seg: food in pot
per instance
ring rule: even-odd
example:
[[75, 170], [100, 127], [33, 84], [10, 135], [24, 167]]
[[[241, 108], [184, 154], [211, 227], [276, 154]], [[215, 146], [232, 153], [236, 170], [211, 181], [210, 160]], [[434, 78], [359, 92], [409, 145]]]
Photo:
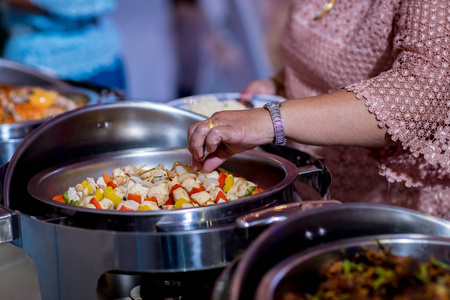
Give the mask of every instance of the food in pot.
[[221, 169], [207, 173], [197, 172], [179, 162], [175, 162], [170, 171], [162, 165], [149, 169], [144, 165], [137, 167], [133, 164], [112, 170], [112, 174], [105, 173], [96, 180], [91, 176], [72, 187], [68, 188], [63, 194], [55, 196], [53, 200], [63, 203], [90, 208], [100, 209], [130, 211], [189, 208], [236, 200], [243, 197], [259, 193], [264, 190], [254, 183], [239, 175], [233, 174]]
[[182, 108], [208, 117], [216, 112], [224, 110], [239, 110], [246, 109], [244, 105], [235, 100], [228, 100], [220, 101], [217, 97], [213, 96], [200, 96], [197, 101], [182, 106]]
[[423, 263], [411, 257], [396, 256], [382, 248], [382, 252], [368, 249], [360, 254], [356, 254], [352, 260], [346, 259], [335, 262], [328, 268], [323, 279], [320, 283], [316, 292], [312, 294], [290, 292], [285, 294], [283, 300], [298, 300], [302, 299], [313, 300], [325, 299], [329, 300], [356, 299], [381, 299], [437, 300], [450, 299], [450, 265], [444, 263], [433, 258]]
[[76, 102], [62, 95], [56, 91], [43, 89], [38, 87], [27, 86], [21, 87], [17, 87], [6, 85], [0, 86], [0, 124], [28, 121], [34, 121], [53, 116], [60, 113], [76, 108], [79, 106]]

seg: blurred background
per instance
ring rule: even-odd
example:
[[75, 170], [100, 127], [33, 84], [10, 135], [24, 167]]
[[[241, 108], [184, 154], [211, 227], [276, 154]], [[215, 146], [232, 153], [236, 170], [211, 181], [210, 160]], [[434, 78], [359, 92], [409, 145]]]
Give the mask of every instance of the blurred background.
[[[240, 92], [253, 80], [271, 76], [281, 66], [279, 40], [286, 18], [290, 0], [94, 0], [0, 0], [2, 4], [2, 57], [19, 62], [63, 79], [116, 87], [126, 90], [127, 99], [163, 102], [190, 95], [221, 92]], [[94, 64], [102, 65], [105, 69], [112, 65], [116, 67], [100, 74], [91, 74], [100, 68]], [[122, 77], [117, 77], [119, 69]]]

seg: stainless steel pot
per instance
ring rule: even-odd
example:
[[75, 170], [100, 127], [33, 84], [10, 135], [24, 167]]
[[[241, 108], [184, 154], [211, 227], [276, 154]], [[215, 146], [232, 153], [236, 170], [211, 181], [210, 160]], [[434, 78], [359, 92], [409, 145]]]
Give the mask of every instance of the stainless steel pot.
[[[358, 237], [388, 234], [417, 233], [445, 237], [450, 237], [450, 222], [415, 211], [386, 205], [368, 204], [358, 203], [360, 204], [343, 204], [338, 206], [326, 207], [319, 210], [304, 211], [287, 217], [284, 221], [265, 230], [249, 247], [244, 254], [225, 270], [217, 282], [214, 294], [214, 300], [224, 300], [253, 299], [256, 289], [263, 275], [275, 265], [287, 257], [315, 246], [338, 240]], [[252, 214], [248, 216], [243, 216], [239, 222], [243, 227], [260, 223], [258, 215]], [[266, 220], [268, 215], [262, 214]]]
[[327, 269], [334, 263], [346, 259], [352, 260], [356, 254], [363, 254], [365, 249], [371, 249], [375, 251], [379, 251], [379, 245], [373, 242], [374, 237], [384, 247], [389, 250], [392, 254], [405, 257], [409, 256], [421, 262], [428, 262], [432, 257], [447, 264], [450, 263], [450, 238], [432, 237], [425, 235], [420, 235], [408, 234], [400, 235], [386, 235], [348, 239], [327, 244], [316, 247], [289, 257], [277, 264], [266, 273], [258, 285], [254, 299], [261, 300], [267, 300], [282, 299], [285, 294], [289, 292], [304, 293], [314, 294]]
[[[83, 105], [96, 103], [102, 100], [100, 95], [96, 92], [92, 90], [80, 87], [76, 87], [63, 81], [37, 71], [33, 69], [9, 60], [0, 59], [0, 85], [25, 86], [35, 86], [57, 91], [75, 102]], [[36, 121], [31, 121], [6, 124], [0, 124], [0, 165], [7, 163], [11, 158], [17, 148], [26, 136], [46, 120], [38, 120]]]

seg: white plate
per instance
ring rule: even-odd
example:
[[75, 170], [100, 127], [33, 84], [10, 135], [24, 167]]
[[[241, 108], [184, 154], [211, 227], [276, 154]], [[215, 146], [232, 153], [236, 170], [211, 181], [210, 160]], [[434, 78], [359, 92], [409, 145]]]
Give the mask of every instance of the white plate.
[[[213, 94], [209, 94], [197, 95], [176, 99], [168, 102], [166, 104], [173, 107], [186, 110], [190, 110], [198, 113], [200, 112], [195, 111], [195, 107], [200, 99], [213, 98], [217, 99], [218, 101], [223, 102], [230, 100], [236, 100], [240, 98], [240, 93], [217, 93]], [[262, 107], [265, 103], [270, 102], [281, 102], [285, 100], [285, 98], [279, 96], [273, 95], [269, 95], [259, 94], [261, 95], [256, 95], [251, 99], [251, 103], [253, 104], [255, 108]], [[217, 111], [222, 110], [223, 107], [217, 107], [217, 109], [208, 110], [211, 114]], [[210, 115], [202, 114], [209, 117]], [[194, 108], [193, 110], [188, 107]], [[241, 109], [244, 109], [243, 105]]]

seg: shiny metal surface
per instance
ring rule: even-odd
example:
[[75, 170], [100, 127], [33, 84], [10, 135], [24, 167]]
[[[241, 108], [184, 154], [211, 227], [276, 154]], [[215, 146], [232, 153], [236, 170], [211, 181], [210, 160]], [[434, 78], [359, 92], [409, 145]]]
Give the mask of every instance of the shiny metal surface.
[[[91, 90], [83, 88], [75, 87], [63, 81], [37, 71], [33, 69], [9, 60], [0, 59], [0, 85], [27, 86], [36, 86], [57, 91], [67, 97], [82, 105], [95, 103], [100, 100], [99, 94]], [[5, 124], [0, 124], [0, 165], [8, 162], [26, 135], [27, 135], [46, 120], [33, 121]]]
[[[257, 286], [263, 275], [272, 267], [286, 257], [314, 246], [342, 239], [374, 235], [411, 233], [431, 235], [450, 238], [450, 222], [415, 211], [387, 205], [356, 203], [354, 204], [344, 204], [320, 209], [301, 212], [276, 225], [271, 226], [258, 236], [238, 262], [231, 277], [222, 277], [219, 281], [226, 281], [219, 284], [214, 293], [214, 300], [223, 300], [252, 299]], [[227, 290], [220, 290], [220, 286], [227, 286]]]
[[280, 299], [286, 292], [303, 292], [314, 293], [327, 269], [334, 263], [346, 259], [352, 259], [357, 254], [363, 254], [365, 249], [380, 250], [380, 246], [372, 241], [374, 237], [391, 253], [395, 255], [414, 258], [421, 262], [428, 262], [432, 257], [445, 263], [450, 263], [450, 239], [444, 238], [410, 234], [404, 235], [399, 235], [387, 235], [349, 239], [331, 243], [316, 247], [289, 257], [277, 264], [266, 273], [259, 284], [255, 294], [254, 299], [261, 300], [269, 300]]
[[76, 110], [64, 113], [44, 123], [31, 133], [17, 149], [9, 164], [5, 178], [3, 195], [6, 206], [31, 215], [39, 215], [48, 209], [42, 203], [29, 196], [27, 192], [27, 183], [35, 174], [52, 166], [63, 165], [67, 162], [109, 152], [142, 148], [161, 149], [186, 147], [187, 128], [192, 124], [205, 118], [195, 114], [168, 107], [164, 105], [151, 103], [131, 102], [118, 102], [86, 106]]
[[[32, 197], [72, 215], [79, 212], [87, 214], [129, 217], [125, 224], [130, 224], [132, 219], [135, 225], [126, 229], [133, 231], [172, 231], [189, 230], [234, 224], [236, 218], [246, 213], [284, 202], [284, 199], [290, 199], [289, 194], [289, 188], [297, 177], [299, 168], [283, 158], [260, 151], [249, 151], [234, 156], [223, 164], [222, 167], [232, 172], [241, 174], [266, 190], [261, 193], [234, 201], [201, 207], [172, 210], [144, 211], [128, 212], [112, 210], [99, 210], [63, 204], [52, 200], [54, 195], [63, 193], [69, 186], [73, 186], [88, 177], [96, 178], [105, 172], [111, 172], [112, 169], [133, 163], [137, 166], [144, 164], [155, 166], [161, 163], [170, 168], [174, 162], [179, 161], [185, 164], [189, 164], [191, 160], [191, 155], [187, 149], [177, 149], [161, 151], [150, 151], [150, 149], [131, 150], [96, 156], [73, 163], [68, 163], [61, 167], [47, 169], [33, 176], [28, 184], [28, 191]], [[117, 226], [120, 221], [116, 221], [116, 226], [110, 229], [124, 229]]]

